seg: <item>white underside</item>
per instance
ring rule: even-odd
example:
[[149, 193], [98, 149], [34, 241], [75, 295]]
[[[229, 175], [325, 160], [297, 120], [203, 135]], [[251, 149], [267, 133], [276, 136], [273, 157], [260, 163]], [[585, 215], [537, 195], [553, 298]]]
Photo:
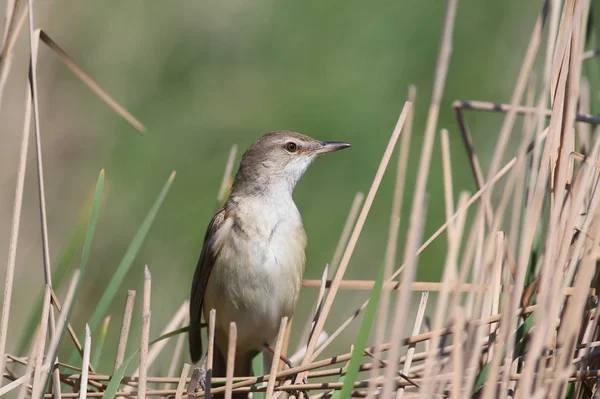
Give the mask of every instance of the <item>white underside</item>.
[[[216, 234], [222, 246], [211, 273], [206, 290], [203, 309], [206, 317], [211, 308], [216, 309], [216, 339], [219, 347], [227, 347], [228, 334], [231, 321], [235, 321], [237, 328], [237, 348], [261, 350], [265, 343], [271, 343], [277, 334], [282, 316], [292, 316], [298, 297], [304, 265], [304, 254], [306, 239], [299, 214], [292, 200], [277, 198], [277, 206], [272, 206], [264, 197], [245, 200], [243, 206], [236, 209], [242, 220], [257, 220], [261, 222], [241, 226], [245, 234], [233, 228], [231, 220], [227, 220]], [[245, 219], [243, 215], [253, 216]], [[279, 212], [272, 211], [277, 208]]]

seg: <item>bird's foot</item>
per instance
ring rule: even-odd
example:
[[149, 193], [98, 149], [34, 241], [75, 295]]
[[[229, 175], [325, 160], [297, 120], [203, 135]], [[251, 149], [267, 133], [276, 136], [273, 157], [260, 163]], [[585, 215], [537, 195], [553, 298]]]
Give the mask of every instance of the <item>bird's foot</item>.
[[206, 366], [206, 356], [205, 356], [199, 368], [198, 367], [194, 368], [190, 380], [187, 393], [189, 398], [196, 398], [198, 391], [206, 391], [206, 381], [207, 377]]

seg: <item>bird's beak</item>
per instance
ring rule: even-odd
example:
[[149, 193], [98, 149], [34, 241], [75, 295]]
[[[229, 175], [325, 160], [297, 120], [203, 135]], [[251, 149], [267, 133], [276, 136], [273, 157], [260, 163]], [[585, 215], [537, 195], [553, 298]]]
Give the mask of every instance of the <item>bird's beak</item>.
[[351, 145], [351, 144], [343, 142], [335, 142], [325, 141], [320, 143], [322, 144], [311, 151], [316, 154], [320, 154], [341, 150], [352, 146]]

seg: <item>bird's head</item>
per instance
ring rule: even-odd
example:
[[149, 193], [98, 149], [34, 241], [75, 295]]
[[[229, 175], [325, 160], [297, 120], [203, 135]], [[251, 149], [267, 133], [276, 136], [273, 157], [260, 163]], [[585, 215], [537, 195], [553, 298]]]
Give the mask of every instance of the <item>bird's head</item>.
[[350, 147], [348, 143], [340, 142], [320, 141], [298, 133], [287, 131], [279, 131], [266, 134], [253, 143], [244, 154], [232, 188], [232, 193], [236, 191], [241, 194], [259, 194], [273, 190], [277, 191], [288, 190], [290, 194], [297, 183], [311, 163], [318, 155], [339, 150]]

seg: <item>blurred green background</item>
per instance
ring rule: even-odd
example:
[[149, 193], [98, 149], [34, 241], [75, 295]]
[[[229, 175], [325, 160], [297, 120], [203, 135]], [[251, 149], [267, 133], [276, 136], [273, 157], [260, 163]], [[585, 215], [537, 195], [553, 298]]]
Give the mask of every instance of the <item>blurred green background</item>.
[[[143, 137], [121, 120], [72, 75], [47, 48], [42, 49], [40, 61], [40, 100], [52, 260], [67, 243], [101, 168], [106, 168], [105, 196], [89, 266], [75, 309], [73, 324], [79, 334], [130, 241], [172, 170], [178, 171], [175, 182], [111, 309], [113, 319], [99, 370], [110, 372], [127, 288], [139, 290], [129, 350], [137, 348], [144, 263], [153, 273], [152, 337], [157, 335], [187, 295], [206, 227], [215, 210], [216, 197], [231, 144], [237, 143], [241, 152], [266, 131], [290, 129], [324, 140], [349, 141], [353, 148], [317, 160], [296, 188], [295, 199], [303, 218], [308, 238], [306, 278], [320, 278], [325, 264], [330, 261], [356, 191], [367, 192], [407, 94], [408, 84], [417, 85], [416, 113], [399, 242], [399, 262], [402, 255], [425, 122], [431, 94], [446, 5], [442, 0], [364, 1], [174, 1], [107, 1], [39, 4], [35, 23], [49, 33], [86, 72], [145, 124], [148, 131]], [[450, 130], [455, 191], [474, 189], [473, 179], [450, 105], [456, 99], [508, 102], [541, 2], [460, 0], [457, 15], [452, 58], [438, 126]], [[0, 148], [1, 217], [0, 259], [6, 259], [26, 82], [28, 35], [23, 31], [0, 114], [4, 143]], [[39, 233], [35, 165], [31, 147], [9, 339], [9, 351], [15, 347], [43, 282]], [[384, 179], [345, 277], [372, 279], [383, 261], [395, 171], [395, 157]], [[484, 170], [495, 143], [502, 115], [466, 112]], [[429, 236], [444, 220], [440, 149], [437, 135], [428, 188], [429, 204], [425, 236]], [[441, 237], [420, 257], [418, 280], [431, 281], [440, 278], [445, 254], [445, 237]], [[330, 332], [369, 295], [342, 291], [325, 328]], [[302, 291], [291, 348], [316, 296], [316, 290]]]

